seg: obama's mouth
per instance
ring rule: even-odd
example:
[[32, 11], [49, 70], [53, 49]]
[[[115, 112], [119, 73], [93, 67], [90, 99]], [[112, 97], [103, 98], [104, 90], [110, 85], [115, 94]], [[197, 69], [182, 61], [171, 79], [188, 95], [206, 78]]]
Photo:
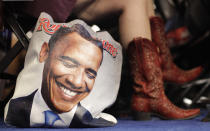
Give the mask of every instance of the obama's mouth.
[[63, 92], [64, 94], [70, 97], [73, 97], [82, 93], [85, 93], [90, 92], [88, 88], [87, 89], [87, 84], [85, 90], [83, 91], [77, 89], [81, 89], [83, 87], [76, 88], [78, 87], [75, 87], [72, 83], [68, 85], [70, 86], [68, 87], [67, 87], [63, 84], [59, 82], [56, 80], [55, 81], [58, 86], [58, 88], [60, 88]]

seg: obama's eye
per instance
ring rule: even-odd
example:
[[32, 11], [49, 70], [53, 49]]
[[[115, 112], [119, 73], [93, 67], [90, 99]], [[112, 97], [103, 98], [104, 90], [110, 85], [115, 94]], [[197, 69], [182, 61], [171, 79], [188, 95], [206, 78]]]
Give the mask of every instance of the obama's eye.
[[97, 76], [93, 73], [88, 71], [86, 71], [86, 74], [89, 79], [95, 79], [96, 77]]
[[68, 68], [74, 68], [79, 66], [75, 64], [70, 62], [62, 61], [61, 61], [64, 66]]
[[65, 67], [70, 68], [74, 68], [79, 66], [78, 62], [75, 62], [75, 60], [71, 60], [73, 59], [65, 56], [62, 56], [57, 58]]

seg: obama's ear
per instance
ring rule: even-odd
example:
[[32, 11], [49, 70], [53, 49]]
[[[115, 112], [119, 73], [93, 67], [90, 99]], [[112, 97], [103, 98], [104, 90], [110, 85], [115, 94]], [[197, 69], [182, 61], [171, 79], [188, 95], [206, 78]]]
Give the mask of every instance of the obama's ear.
[[49, 54], [49, 48], [48, 43], [44, 42], [41, 48], [41, 50], [39, 54], [39, 62], [42, 63], [43, 62], [48, 58]]

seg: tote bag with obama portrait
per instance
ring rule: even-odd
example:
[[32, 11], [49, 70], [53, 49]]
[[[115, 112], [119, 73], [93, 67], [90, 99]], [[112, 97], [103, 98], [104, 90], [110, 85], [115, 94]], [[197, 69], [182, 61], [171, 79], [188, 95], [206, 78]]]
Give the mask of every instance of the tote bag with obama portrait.
[[122, 62], [122, 47], [106, 32], [95, 32], [84, 22], [80, 20], [75, 20], [68, 23], [55, 23], [51, 17], [47, 13], [42, 13], [38, 20], [32, 36], [26, 56], [23, 70], [19, 73], [17, 80], [14, 95], [7, 104], [5, 108], [5, 113], [4, 120], [7, 125], [19, 127], [103, 127], [116, 125], [117, 121], [112, 115], [101, 112], [106, 108], [112, 105], [116, 99], [119, 88]]

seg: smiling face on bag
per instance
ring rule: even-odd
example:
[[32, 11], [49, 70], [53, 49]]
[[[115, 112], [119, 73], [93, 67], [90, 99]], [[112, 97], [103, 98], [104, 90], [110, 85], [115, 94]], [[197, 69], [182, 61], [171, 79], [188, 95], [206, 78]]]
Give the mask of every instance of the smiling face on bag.
[[40, 62], [45, 61], [43, 76], [42, 88], [41, 92], [44, 99], [50, 108], [58, 112], [68, 112], [77, 104], [89, 94], [93, 87], [97, 73], [101, 63], [102, 59], [102, 52], [100, 48], [91, 42], [82, 37], [78, 33], [74, 32], [68, 34], [61, 39], [56, 42], [52, 50], [50, 50], [47, 43], [43, 44], [40, 54]]

